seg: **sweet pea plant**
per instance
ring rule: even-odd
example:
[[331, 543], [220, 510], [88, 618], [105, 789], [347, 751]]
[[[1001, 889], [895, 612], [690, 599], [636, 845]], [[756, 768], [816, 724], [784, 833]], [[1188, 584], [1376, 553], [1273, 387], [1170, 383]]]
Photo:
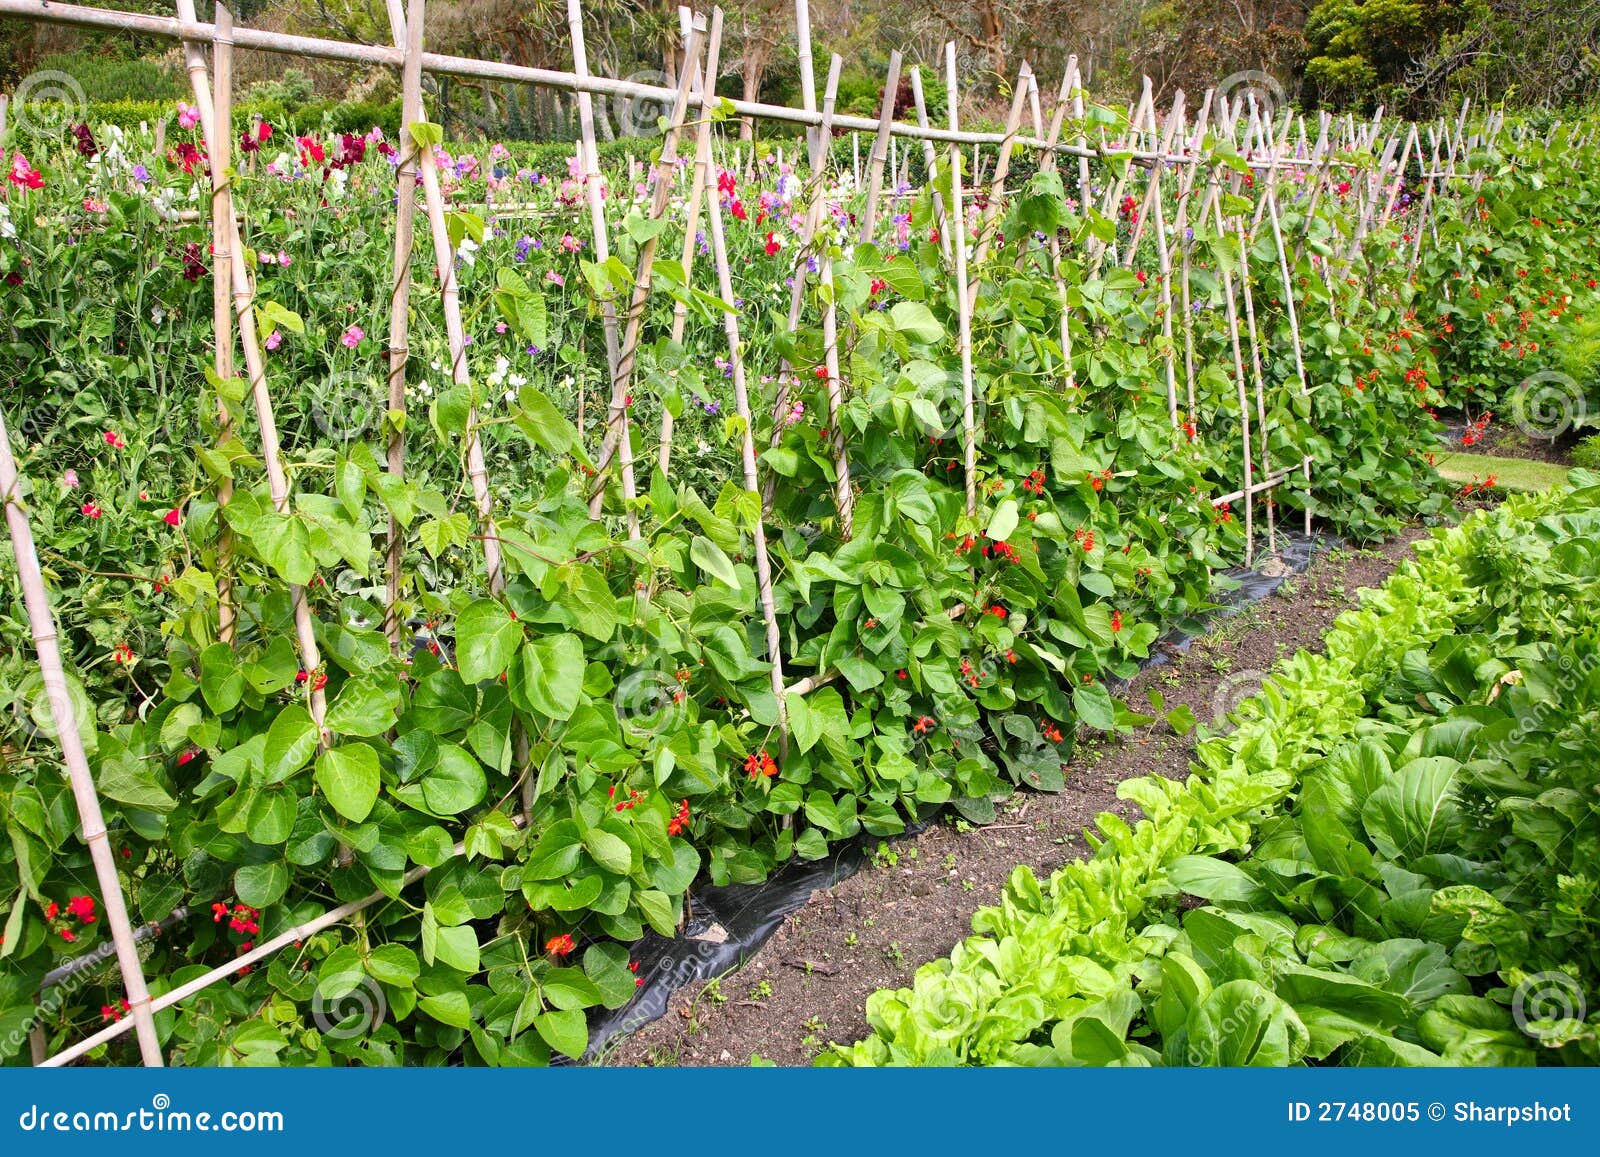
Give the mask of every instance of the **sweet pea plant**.
[[[245, 382], [209, 373], [211, 257], [208, 247], [206, 155], [193, 133], [155, 156], [146, 137], [88, 125], [13, 154], [0, 223], [8, 410], [82, 708], [78, 713], [136, 917], [152, 926], [145, 969], [158, 996], [343, 903], [381, 898], [157, 1017], [169, 1054], [182, 1063], [541, 1063], [587, 1049], [586, 1009], [625, 1005], [637, 985], [628, 947], [648, 930], [673, 935], [695, 882], [749, 882], [861, 833], [887, 837], [945, 804], [982, 823], [1008, 791], [1060, 789], [1080, 727], [1114, 731], [1148, 720], [1111, 696], [1107, 681], [1133, 672], [1163, 627], [1209, 606], [1214, 571], [1243, 557], [1243, 527], [1217, 496], [1243, 471], [1222, 274], [1241, 260], [1236, 234], [1192, 225], [1196, 402], [1172, 422], [1165, 397], [1160, 282], [1153, 256], [1096, 272], [1095, 244], [1132, 244], [1133, 217], [1080, 204], [1054, 171], [1029, 176], [1000, 202], [973, 320], [979, 508], [966, 509], [957, 303], [938, 234], [982, 230], [987, 197], [953, 223], [937, 216], [950, 184], [892, 190], [872, 239], [857, 238], [861, 194], [848, 179], [808, 178], [768, 158], [716, 180], [740, 297], [722, 303], [678, 262], [660, 262], [627, 411], [638, 440], [640, 537], [626, 535], [613, 470], [602, 475], [607, 517], [587, 512], [608, 400], [602, 316], [626, 297], [640, 245], [687, 228], [681, 185], [665, 222], [649, 219], [647, 186], [605, 185], [611, 260], [595, 261], [582, 171], [534, 173], [505, 148], [450, 153], [432, 134], [467, 325], [471, 385], [454, 385], [431, 262], [415, 260], [408, 408], [390, 412], [384, 382], [395, 147], [379, 133], [297, 138], [245, 124], [235, 192], [294, 501], [283, 513], [269, 501]], [[1284, 286], [1261, 230], [1247, 238], [1270, 401], [1265, 432], [1274, 462], [1313, 458], [1313, 480], [1271, 491], [1284, 512], [1309, 502], [1326, 527], [1369, 538], [1442, 507], [1427, 411], [1442, 401], [1431, 334], [1408, 320], [1419, 290], [1400, 267], [1364, 260], [1356, 287], [1327, 275], [1353, 223], [1350, 207], [1295, 180], [1284, 189], [1285, 228], [1307, 241]], [[102, 947], [70, 795], [58, 772], [17, 599], [5, 613], [4, 849], [0, 849], [0, 1041], [35, 1025], [55, 1047], [122, 1013], [112, 968], [91, 960], [40, 1005], [44, 975]], [[770, 509], [734, 472], [745, 421], [735, 412], [721, 317], [739, 310]], [[782, 663], [814, 686], [779, 703], [765, 642], [754, 551], [757, 520], [766, 522]], [[832, 427], [820, 311], [820, 259], [830, 257], [845, 398]], [[400, 616], [412, 641], [396, 652], [385, 633], [385, 542], [391, 518], [402, 530]], [[1227, 173], [1226, 211], [1249, 218], [1256, 183], [1226, 142], [1209, 142], [1205, 162]], [[471, 441], [483, 448], [496, 522], [477, 520], [464, 462]], [[849, 450], [856, 494], [848, 538], [833, 499], [840, 442]], [[1298, 391], [1283, 301], [1299, 299], [1309, 386]], [[295, 598], [304, 598], [323, 663], [307, 670], [295, 641]], [[679, 421], [668, 472], [648, 452], [664, 413]], [[491, 537], [504, 558], [505, 590], [492, 590], [481, 559]], [[791, 331], [784, 316], [794, 278], [802, 278], [807, 320]], [[406, 475], [384, 469], [384, 443], [404, 430]], [[801, 243], [810, 196], [826, 206], [817, 240]], [[216, 628], [225, 584], [239, 624], [230, 642]], [[1056, 337], [1063, 299], [1070, 312], [1071, 362]], [[688, 312], [683, 341], [666, 338], [675, 306]]]

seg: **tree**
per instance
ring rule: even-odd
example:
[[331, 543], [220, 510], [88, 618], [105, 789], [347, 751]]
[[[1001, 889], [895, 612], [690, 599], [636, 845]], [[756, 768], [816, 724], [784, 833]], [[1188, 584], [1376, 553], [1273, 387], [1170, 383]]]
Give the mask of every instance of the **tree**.
[[1304, 75], [1321, 103], [1360, 107], [1366, 111], [1387, 102], [1391, 112], [1410, 111], [1412, 86], [1407, 83], [1408, 73], [1448, 38], [1490, 19], [1486, 0], [1320, 0], [1307, 19], [1305, 35], [1311, 53]]
[[[742, 77], [742, 100], [758, 101], [762, 82], [776, 52], [793, 38], [792, 0], [752, 0], [736, 6], [731, 25], [725, 24], [724, 44], [728, 43], [731, 31], [733, 41], [742, 44], [742, 52], [736, 71]], [[740, 121], [740, 139], [745, 142], [754, 138], [754, 123], [752, 118], [746, 117]]]

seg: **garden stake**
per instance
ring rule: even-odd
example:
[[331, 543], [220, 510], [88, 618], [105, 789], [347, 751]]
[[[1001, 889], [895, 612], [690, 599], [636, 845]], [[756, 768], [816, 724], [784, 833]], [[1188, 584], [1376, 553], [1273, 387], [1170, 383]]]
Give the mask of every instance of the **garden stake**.
[[[395, 238], [391, 293], [388, 380], [388, 408], [391, 415], [405, 415], [407, 408], [405, 381], [409, 354], [409, 312], [419, 147], [409, 129], [421, 120], [422, 5], [414, 0], [409, 21], [400, 13], [399, 0], [389, 0], [392, 33], [405, 50], [405, 62], [402, 72], [402, 102], [396, 196]], [[406, 643], [399, 609], [403, 576], [404, 528], [391, 513], [386, 550], [386, 586], [385, 629], [396, 657], [404, 653]], [[403, 422], [390, 421], [385, 468], [398, 481], [405, 477], [405, 434]]]
[[[621, 446], [621, 454], [631, 458], [631, 447], [622, 446], [627, 420], [627, 403], [648, 300], [653, 286], [652, 274], [659, 241], [659, 233], [640, 242], [624, 337], [612, 384], [606, 428], [595, 465], [596, 483], [589, 500], [590, 517], [599, 519], [605, 498], [604, 474]], [[685, 61], [673, 99], [672, 110], [656, 168], [648, 220], [655, 223], [664, 217], [671, 202], [678, 142], [687, 114], [691, 82], [704, 45], [692, 26], [685, 53]], [[706, 90], [714, 90], [714, 70], [706, 68]]]
[[[273, 508], [280, 515], [292, 516], [287, 472], [283, 461], [263, 356], [255, 323], [252, 274], [243, 260], [230, 262], [235, 318], [244, 352]], [[316, 682], [321, 660], [305, 589], [297, 584], [290, 584], [290, 597], [302, 667], [307, 674], [308, 707], [324, 747], [329, 739], [324, 723], [326, 708], [325, 694]], [[184, 52], [208, 155], [213, 151], [210, 137], [217, 123], [203, 50], [197, 41], [184, 41]], [[236, 219], [228, 214], [223, 219], [231, 251], [242, 255], [242, 243]], [[193, 0], [175, 0], [179, 15], [184, 22], [193, 22]]]
[[[972, 302], [969, 296], [967, 244], [968, 240], [967, 215], [963, 206], [961, 171], [962, 159], [959, 144], [952, 143], [950, 150], [950, 172], [952, 211], [949, 215], [953, 247], [959, 320], [958, 349], [961, 363], [963, 414], [962, 420], [966, 501], [966, 513], [974, 517], [977, 512], [976, 460], [976, 435], [974, 411], [974, 383], [971, 328]], [[945, 45], [946, 78], [949, 123], [952, 133], [959, 128], [958, 76], [954, 41]]]
[[[804, 298], [806, 273], [814, 239], [825, 212], [826, 198], [826, 176], [829, 166], [830, 149], [824, 144], [814, 144], [810, 156], [811, 179], [808, 186], [810, 195], [790, 278], [792, 282], [788, 332], [794, 333], [799, 325]], [[787, 358], [781, 361], [774, 392], [769, 445], [774, 448], [780, 445], [785, 428], [784, 417], [789, 410], [789, 386], [793, 368]], [[826, 142], [830, 137], [830, 130], [843, 58], [833, 53], [823, 103], [823, 114], [817, 141]], [[764, 513], [770, 513], [779, 477], [774, 471], [768, 477], [763, 490], [762, 508]], [[831, 300], [825, 308], [831, 310], [833, 306]]]
[[[218, 3], [215, 13], [215, 31], [213, 39], [213, 123], [211, 139], [217, 150], [209, 153], [213, 195], [212, 210], [214, 369], [219, 382], [234, 378], [232, 310], [229, 292], [233, 259], [232, 230], [226, 224], [234, 215], [231, 192], [232, 100], [232, 17], [229, 9]], [[232, 596], [232, 554], [231, 537], [224, 518], [219, 518], [216, 578], [218, 598], [218, 640], [229, 643], [234, 641], [236, 613]], [[225, 399], [217, 397], [217, 444], [223, 448], [234, 436], [232, 413]], [[233, 494], [232, 480], [224, 476], [217, 484], [218, 511], [226, 507]]]
[[[781, 637], [775, 608], [764, 518], [758, 515], [752, 525], [758, 586], [765, 628], [772, 689], [776, 698], [781, 742], [787, 749], [788, 726], [781, 649]], [[759, 492], [751, 410], [746, 382], [738, 313], [729, 307], [724, 313], [737, 412], [742, 419], [741, 450], [745, 489], [754, 495]], [[719, 294], [728, 307], [733, 305], [734, 294], [724, 232], [720, 200], [712, 174], [707, 174], [706, 202], [713, 255], [717, 271]], [[713, 8], [706, 72], [708, 78], [715, 76], [720, 47], [723, 16], [721, 8]], [[709, 83], [705, 84], [700, 95], [702, 116], [709, 118], [716, 98]]]
[[887, 162], [902, 60], [901, 53], [897, 49], [891, 51], [884, 93], [880, 108], [879, 126], [870, 154], [868, 189], [861, 217], [860, 239], [864, 242], [872, 241], [883, 180], [884, 168]]
[[[702, 116], [696, 123], [696, 146], [690, 182], [686, 194], [686, 222], [680, 256], [686, 282], [690, 284], [702, 214], [702, 198], [711, 161], [711, 123]], [[658, 452], [658, 468], [664, 478], [670, 474], [671, 450], [675, 421], [670, 409], [663, 405]], [[681, 297], [674, 300], [671, 340], [674, 345], [681, 344], [686, 330], [688, 307]], [[697, 14], [693, 19], [693, 32], [703, 37], [705, 31], [705, 17]], [[705, 83], [697, 62], [693, 67], [692, 85], [699, 86]], [[682, 29], [682, 36], [687, 50], [693, 35], [687, 22]]]
[[[142, 1060], [146, 1067], [160, 1067], [164, 1064], [153, 1018], [151, 1003], [118, 872], [79, 727], [93, 720], [79, 720], [60, 652], [57, 631], [21, 491], [20, 480], [3, 414], [0, 410], [0, 493], [42, 682], [78, 812], [82, 837], [90, 853], [107, 923], [114, 942], [132, 1024], [137, 1032]], [[20, 894], [14, 903], [24, 903]]]
[[[942, 251], [946, 261], [950, 261], [952, 257], [948, 223], [942, 196], [937, 190], [938, 168], [935, 146], [931, 137], [924, 135], [922, 139], [925, 176], [926, 183], [934, 188], [933, 199], [934, 217]], [[913, 97], [919, 128], [926, 133], [930, 126], [921, 80], [920, 69], [914, 65], [910, 72]]]

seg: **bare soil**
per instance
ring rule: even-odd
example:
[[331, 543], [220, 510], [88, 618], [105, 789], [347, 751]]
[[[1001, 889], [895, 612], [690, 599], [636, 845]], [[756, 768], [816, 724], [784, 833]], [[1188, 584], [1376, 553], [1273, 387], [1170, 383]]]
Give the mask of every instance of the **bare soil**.
[[1571, 451], [1580, 438], [1576, 431], [1568, 431], [1555, 439], [1532, 437], [1513, 425], [1492, 423], [1480, 440], [1471, 445], [1457, 445], [1453, 448], [1463, 453], [1522, 458], [1563, 466], [1572, 466]]
[[[701, 989], [687, 988], [673, 996], [669, 1014], [620, 1042], [601, 1062], [614, 1065], [745, 1065], [756, 1055], [782, 1065], [808, 1065], [831, 1041], [852, 1042], [868, 1034], [863, 1003], [878, 988], [907, 986], [917, 966], [945, 955], [968, 934], [975, 909], [995, 902], [1012, 867], [1027, 862], [1041, 877], [1088, 852], [1082, 833], [1102, 811], [1132, 818], [1138, 809], [1115, 797], [1120, 781], [1151, 774], [1187, 776], [1193, 737], [1180, 737], [1159, 721], [1132, 736], [1081, 743], [1069, 768], [1066, 789], [1058, 794], [1022, 793], [1003, 805], [997, 822], [977, 829], [948, 819], [914, 837], [882, 844], [872, 866], [829, 890], [816, 892], [742, 968]], [[1293, 576], [1275, 594], [1217, 622], [1212, 631], [1172, 661], [1141, 673], [1124, 697], [1135, 709], [1146, 702], [1146, 689], [1159, 689], [1169, 709], [1185, 703], [1203, 723], [1246, 698], [1275, 663], [1302, 648], [1316, 652], [1331, 621], [1355, 602], [1357, 589], [1379, 585], [1426, 532], [1412, 529], [1379, 549], [1320, 552], [1305, 575]]]

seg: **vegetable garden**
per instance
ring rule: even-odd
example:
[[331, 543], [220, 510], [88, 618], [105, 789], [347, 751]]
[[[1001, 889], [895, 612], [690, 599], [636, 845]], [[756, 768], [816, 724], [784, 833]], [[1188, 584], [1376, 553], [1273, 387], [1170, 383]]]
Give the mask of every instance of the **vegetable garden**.
[[[1431, 125], [1295, 114], [1249, 84], [1225, 83], [1195, 103], [1096, 105], [1072, 65], [1056, 88], [1022, 70], [1002, 132], [964, 132], [953, 50], [940, 111], [896, 53], [877, 121], [834, 114], [839, 58], [816, 70], [801, 3], [803, 109], [718, 98], [721, 11], [684, 17], [684, 67], [675, 90], [589, 76], [579, 2], [570, 0], [571, 74], [425, 53], [422, 0], [391, 1], [392, 48], [258, 33], [178, 2], [175, 19], [3, 0], [0, 12], [181, 40], [195, 94], [159, 126], [89, 124], [65, 98], [8, 109], [1, 225], [0, 481], [15, 559], [2, 564], [0, 1050], [9, 1063], [519, 1065], [585, 1057], [590, 1012], [634, 1000], [637, 941], [678, 932], [700, 886], [750, 883], [860, 836], [892, 838], [946, 811], [981, 826], [1012, 793], [1061, 791], [1082, 735], [1197, 725], [1188, 712], [1118, 699], [1163, 632], [1213, 610], [1227, 567], [1271, 563], [1286, 537], [1317, 532], [1365, 543], [1452, 513], [1457, 490], [1434, 470], [1446, 414], [1480, 433], [1497, 419], [1550, 439], [1600, 413], [1600, 175], [1591, 122], [1530, 124], [1469, 110]], [[1041, 883], [1024, 867], [952, 955], [868, 1002], [872, 1038], [826, 1054], [828, 1063], [1235, 1064], [1594, 1063], [1583, 1001], [1528, 1011], [1525, 981], [1577, 995], [1594, 989], [1599, 478], [1579, 471], [1568, 488], [1510, 500], [1447, 531], [1238, 712], [1236, 729], [1202, 742], [1189, 778], [1127, 782], [1141, 821], [1101, 817], [1095, 854]], [[396, 138], [232, 116], [232, 57], [239, 50], [293, 53], [398, 69], [405, 127]], [[449, 142], [424, 113], [425, 73], [522, 81], [575, 93], [584, 134], [558, 172], [538, 172], [504, 144]], [[623, 100], [658, 135], [647, 164], [600, 168], [592, 101]], [[740, 115], [803, 126], [788, 147], [734, 145], [722, 132]], [[914, 95], [914, 121], [895, 117], [902, 70]]]

